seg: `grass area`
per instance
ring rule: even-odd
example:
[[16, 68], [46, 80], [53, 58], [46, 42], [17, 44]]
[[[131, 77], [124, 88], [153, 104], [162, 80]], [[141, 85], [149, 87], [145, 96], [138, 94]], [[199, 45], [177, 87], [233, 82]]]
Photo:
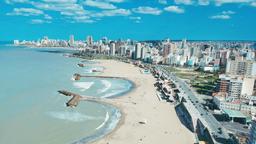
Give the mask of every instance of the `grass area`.
[[175, 75], [183, 79], [187, 79], [191, 80], [193, 77], [194, 76], [190, 73], [175, 73]]
[[100, 54], [86, 53], [74, 53], [73, 56], [78, 57], [84, 59], [90, 60], [99, 59], [104, 59], [108, 60], [112, 59], [117, 60], [121, 60], [125, 61], [123, 60], [128, 60], [127, 58], [119, 56], [113, 56]]
[[166, 70], [169, 72], [173, 72], [176, 73], [181, 71], [176, 68], [172, 67], [166, 67]]
[[190, 80], [190, 83], [193, 88], [200, 94], [211, 95], [217, 84], [218, 79], [218, 75], [216, 75], [208, 73], [196, 71], [194, 71], [190, 69], [180, 69], [173, 67], [165, 67], [166, 70], [170, 72], [175, 73], [175, 75], [182, 79], [185, 79]]
[[217, 75], [207, 75], [203, 76], [196, 76], [194, 80], [191, 81], [191, 85], [195, 88], [198, 93], [208, 95], [212, 95], [212, 93], [216, 86], [217, 85], [218, 77]]

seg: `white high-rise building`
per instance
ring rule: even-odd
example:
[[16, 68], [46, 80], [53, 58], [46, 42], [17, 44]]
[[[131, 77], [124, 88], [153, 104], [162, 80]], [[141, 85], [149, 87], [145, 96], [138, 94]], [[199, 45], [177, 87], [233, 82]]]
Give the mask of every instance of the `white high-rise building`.
[[243, 83], [241, 93], [241, 95], [249, 96], [253, 95], [254, 87], [255, 79], [250, 77], [251, 78], [247, 77], [243, 79]]
[[145, 57], [146, 52], [146, 48], [144, 47], [142, 47], [141, 50], [141, 59], [144, 59]]
[[140, 59], [141, 57], [141, 43], [137, 43], [135, 46], [135, 59]]
[[13, 41], [14, 45], [19, 45], [19, 40], [15, 40]]
[[123, 56], [127, 53], [126, 52], [127, 46], [121, 46], [120, 51], [120, 55]]
[[74, 39], [74, 35], [70, 35], [70, 40], [69, 41], [70, 45], [74, 45], [75, 41]]
[[115, 50], [116, 46], [114, 42], [110, 43], [110, 55], [114, 56], [115, 54]]
[[240, 96], [241, 94], [243, 81], [240, 79], [233, 79], [231, 80], [230, 80], [229, 84], [228, 97], [233, 99], [237, 99], [241, 97]]

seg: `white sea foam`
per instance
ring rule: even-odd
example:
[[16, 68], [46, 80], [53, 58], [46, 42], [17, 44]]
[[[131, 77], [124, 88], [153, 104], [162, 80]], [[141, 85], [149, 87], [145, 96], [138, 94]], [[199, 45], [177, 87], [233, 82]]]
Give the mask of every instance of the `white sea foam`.
[[74, 81], [75, 81], [75, 79], [72, 75], [71, 80]]
[[91, 87], [94, 83], [95, 82], [74, 82], [73, 85], [78, 88], [82, 90], [80, 91], [85, 91]]
[[61, 111], [57, 112], [48, 112], [47, 114], [54, 118], [61, 119], [61, 120], [65, 120], [75, 122], [81, 122], [91, 120], [103, 119], [100, 117], [96, 117], [90, 116], [83, 114], [82, 114], [78, 112], [72, 112], [64, 111]]
[[98, 90], [97, 92], [99, 93], [103, 93], [107, 91], [112, 85], [110, 81], [106, 80], [101, 80], [101, 81], [104, 86], [104, 88]]
[[85, 68], [85, 73], [92, 73], [93, 68], [92, 70], [92, 68], [87, 68], [86, 70]]
[[102, 125], [100, 125], [95, 129], [97, 130], [104, 126], [109, 119], [109, 113], [107, 112], [103, 123], [100, 124]]
[[115, 90], [110, 93], [108, 93], [101, 97], [105, 98], [117, 95], [125, 91], [123, 90]]

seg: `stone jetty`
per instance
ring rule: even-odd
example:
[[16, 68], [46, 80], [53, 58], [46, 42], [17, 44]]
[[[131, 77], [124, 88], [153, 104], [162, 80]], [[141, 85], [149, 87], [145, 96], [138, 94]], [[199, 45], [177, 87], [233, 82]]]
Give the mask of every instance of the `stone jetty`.
[[87, 77], [98, 78], [121, 78], [122, 80], [122, 77], [117, 77], [105, 76], [101, 76], [87, 75], [83, 75], [76, 73], [73, 75], [74, 80], [79, 80], [83, 77]]
[[74, 93], [64, 90], [59, 90], [58, 92], [63, 95], [65, 96], [69, 96], [72, 97], [66, 104], [67, 107], [76, 107], [80, 101], [89, 101], [103, 103], [108, 104], [112, 104], [115, 102], [110, 99], [102, 98], [101, 98], [90, 96], [82, 96], [78, 94]]

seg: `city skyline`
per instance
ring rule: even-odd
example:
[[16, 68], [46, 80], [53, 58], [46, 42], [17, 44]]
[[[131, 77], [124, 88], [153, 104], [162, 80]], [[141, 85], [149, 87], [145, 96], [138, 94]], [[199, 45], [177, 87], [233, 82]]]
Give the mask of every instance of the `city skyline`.
[[173, 40], [179, 40], [185, 38], [192, 40], [255, 40], [256, 34], [256, 29], [254, 29], [256, 16], [252, 14], [256, 12], [256, 0], [215, 0], [211, 1], [205, 0], [196, 1], [190, 0], [177, 0], [173, 1], [167, 0], [152, 0], [148, 1], [142, 0], [138, 1], [128, 0], [68, 0], [43, 0], [39, 1], [27, 0], [6, 0], [0, 2], [1, 6], [0, 17], [0, 41], [19, 39], [34, 40], [44, 36], [55, 39], [68, 39], [69, 35], [74, 35], [76, 39], [84, 40], [87, 35], [91, 35], [96, 39], [106, 36], [112, 39], [119, 39], [152, 40], [170, 38]]

